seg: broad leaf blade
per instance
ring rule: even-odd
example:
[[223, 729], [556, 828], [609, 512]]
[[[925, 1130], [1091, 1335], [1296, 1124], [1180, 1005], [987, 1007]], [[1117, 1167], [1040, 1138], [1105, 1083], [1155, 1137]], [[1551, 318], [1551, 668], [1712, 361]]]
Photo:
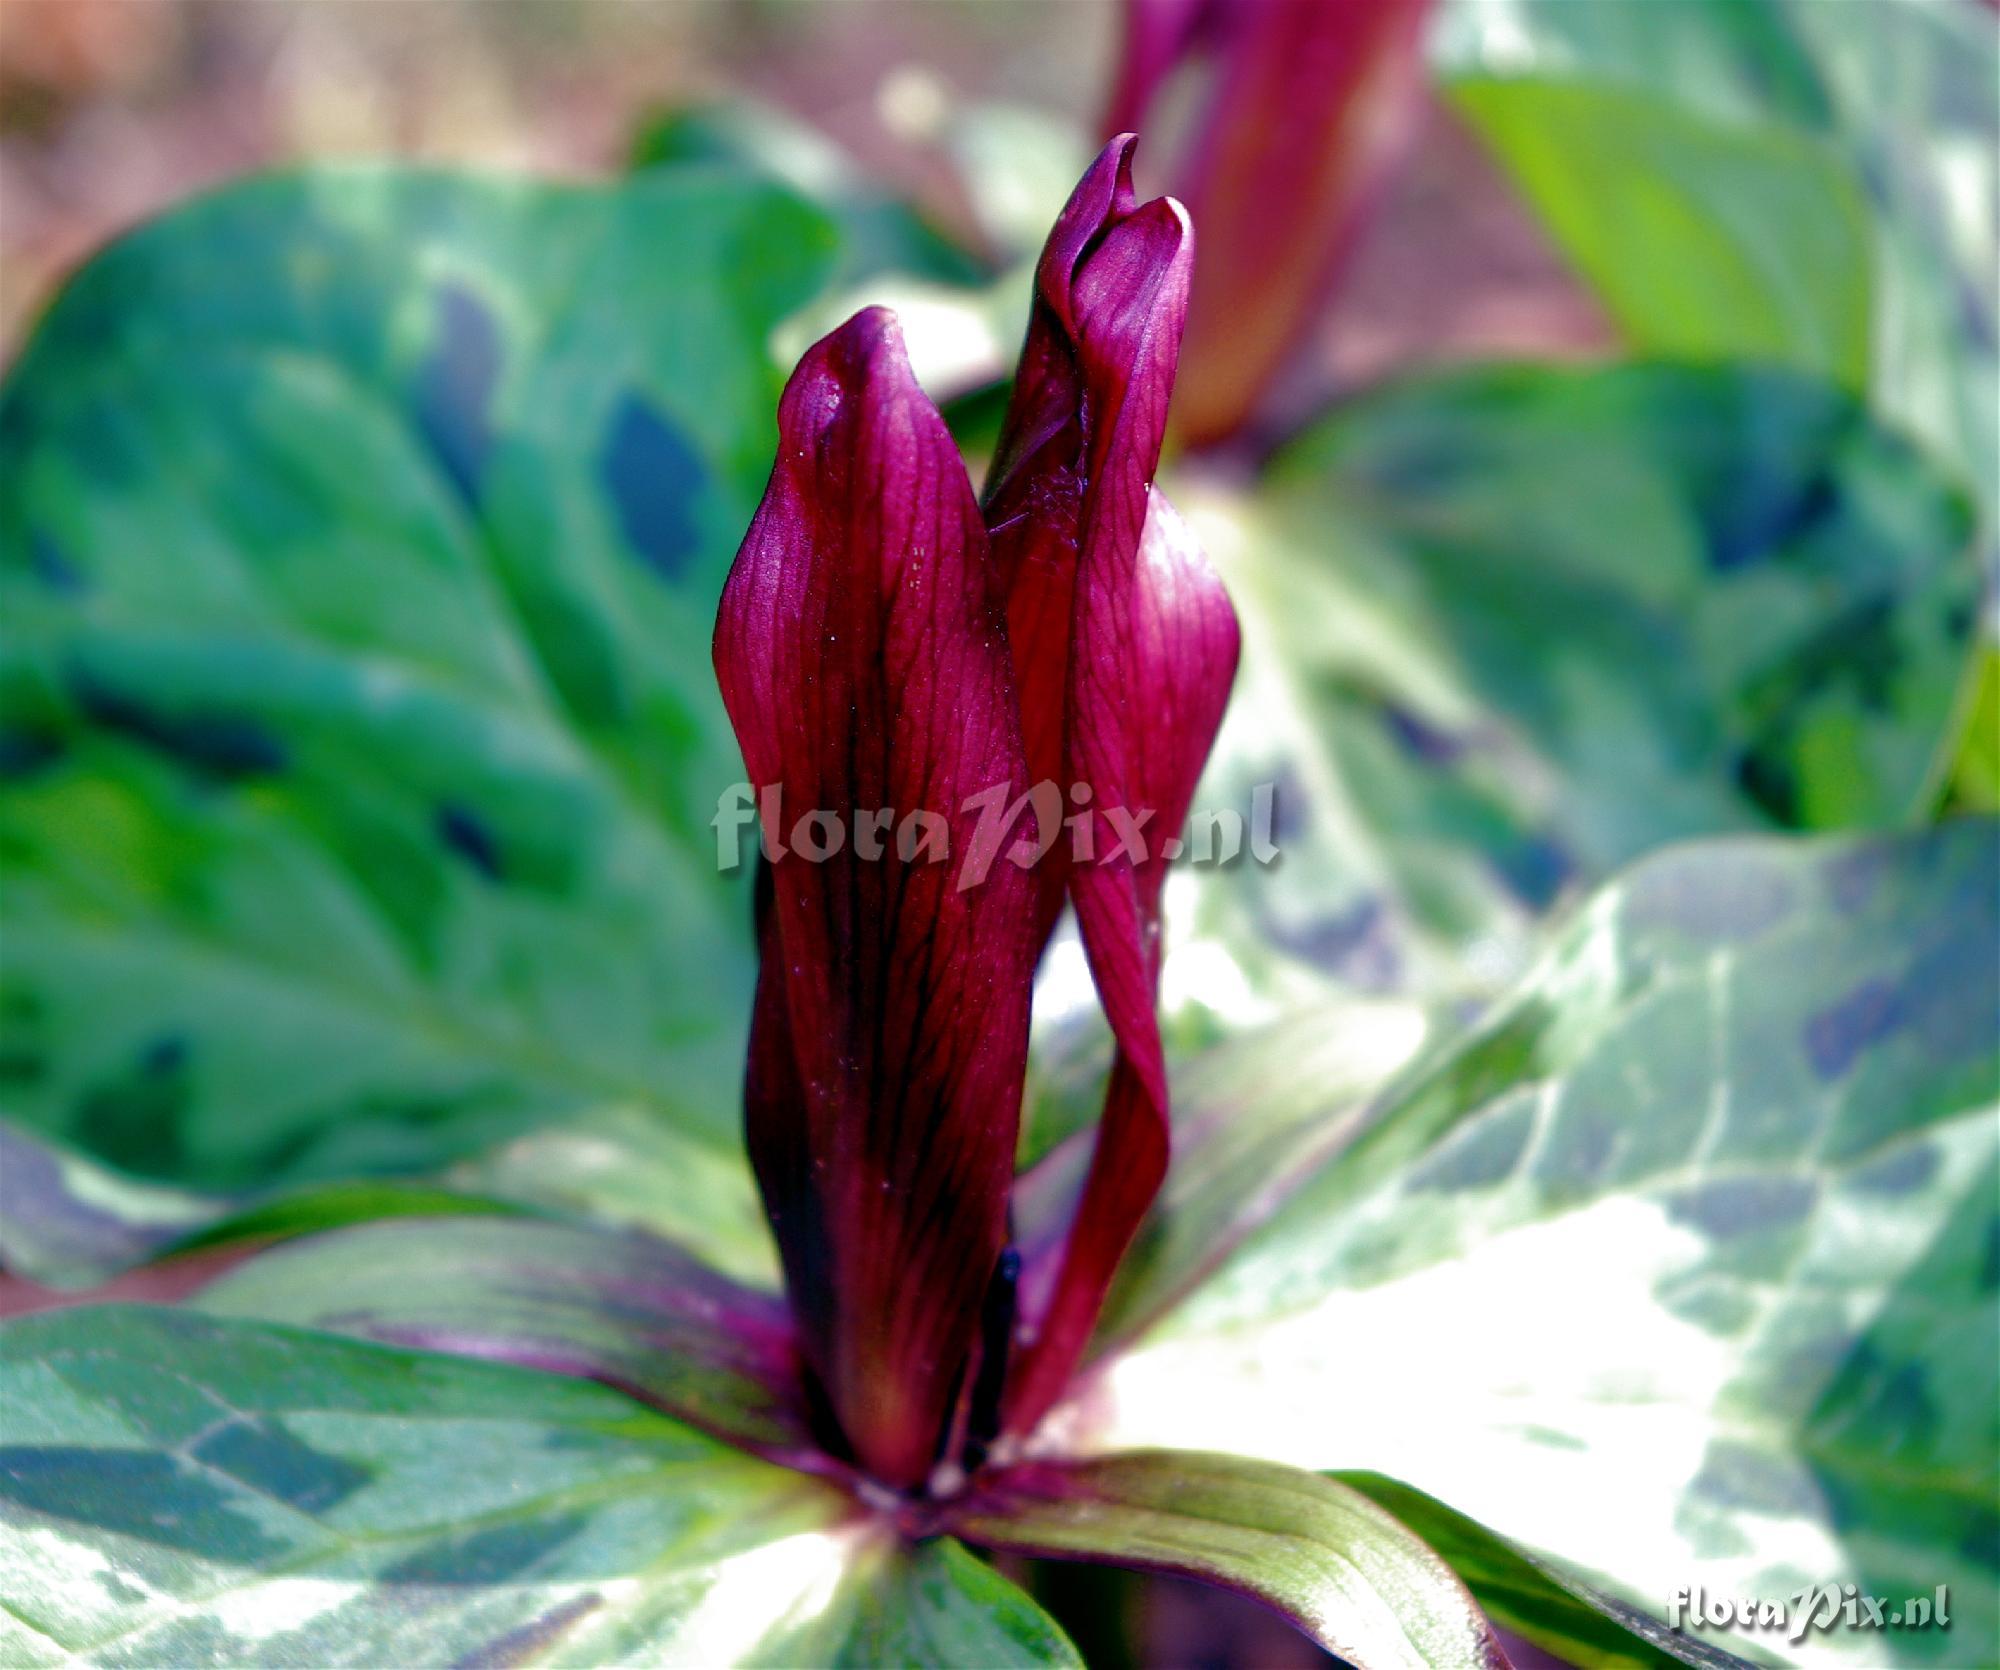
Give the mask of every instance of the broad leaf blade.
[[1451, 85], [1452, 100], [1512, 176], [1639, 351], [1695, 361], [1742, 359], [1789, 365], [1859, 391], [1867, 386], [1871, 367], [1871, 224], [1862, 190], [1836, 152], [1815, 138], [1779, 126], [1719, 127], [1671, 102], [1636, 90], [1550, 80], [1467, 78]]
[[439, 1180], [453, 1192], [514, 1203], [524, 1209], [638, 1229], [699, 1250], [703, 1263], [721, 1274], [753, 1287], [776, 1289], [779, 1279], [769, 1227], [748, 1170], [738, 1152], [693, 1144], [646, 1106], [626, 1104], [595, 1109], [576, 1119], [541, 1126], [447, 1168]]
[[774, 1289], [778, 1280], [768, 1227], [741, 1161], [720, 1150], [694, 1145], [645, 1109], [614, 1106], [577, 1120], [539, 1128], [426, 1179], [361, 1179], [283, 1184], [274, 1189], [226, 1193], [189, 1190], [131, 1177], [30, 1131], [0, 1121], [0, 1269], [56, 1288], [88, 1287], [159, 1256], [261, 1239], [280, 1239], [377, 1219], [448, 1215], [551, 1215], [640, 1229], [700, 1250], [703, 1262], [720, 1274], [754, 1287]]
[[1358, 400], [1281, 456], [1270, 501], [1254, 523], [1210, 506], [1211, 544], [1236, 558], [1229, 577], [1246, 629], [1245, 686], [1201, 803], [1246, 808], [1258, 783], [1277, 783], [1279, 864], [1202, 872], [1193, 935], [1236, 947], [1247, 974], [1269, 985], [1283, 980], [1283, 951], [1353, 987], [1495, 989], [1519, 972], [1541, 917], [1665, 840], [1736, 830], [1878, 826], [1908, 818], [1936, 792], [1980, 591], [1971, 507], [1946, 479], [1837, 390], [1779, 373], [1627, 365], [1590, 372], [1501, 367], [1428, 378]]
[[[1992, 548], [1993, 454], [2000, 435], [2000, 342], [1991, 274], [2000, 255], [2000, 225], [1991, 208], [2000, 177], [2000, 39], [1978, 7], [1949, 4], [1824, 5], [1818, 0], [1680, 0], [1672, 4], [1574, 4], [1567, 0], [1462, 0], [1435, 38], [1446, 87], [1466, 86], [1511, 128], [1495, 152], [1546, 210], [1568, 200], [1599, 165], [1604, 145], [1626, 149], [1633, 138], [1594, 127], [1586, 142], [1559, 147], [1532, 83], [1554, 79], [1584, 98], [1637, 98], [1629, 113], [1656, 137], [1675, 129], [1692, 152], [1761, 152], [1766, 161], [1748, 175], [1718, 169], [1696, 178], [1676, 158], [1653, 154], [1663, 178], [1627, 177], [1613, 200], [1599, 199], [1596, 228], [1568, 215], [1556, 226], [1588, 275], [1616, 295], [1625, 324], [1641, 347], [1664, 348], [1692, 330], [1718, 343], [1741, 338], [1743, 321], [1713, 312], [1694, 320], [1698, 295], [1647, 286], [1640, 275], [1613, 267], [1610, 245], [1641, 216], [1657, 236], [1649, 246], [1658, 273], [1702, 270], [1702, 251], [1733, 240], [1758, 251], [1764, 289], [1812, 318], [1852, 304], [1857, 269], [1813, 268], [1810, 227], [1829, 233], [1828, 203], [1766, 203], [1772, 230], [1790, 228], [1784, 240], [1751, 231], [1744, 191], [1758, 192], [1785, 155], [1816, 149], [1823, 162], [1792, 168], [1801, 186], [1831, 163], [1853, 182], [1821, 193], [1839, 199], [1864, 190], [1869, 202], [1869, 388], [1878, 407], [1950, 458], [1987, 504]], [[1676, 193], [1675, 221], [1631, 209], [1635, 197], [1659, 207], [1662, 191]]]
[[[1590, 1573], [1621, 1599], [1657, 1613], [1683, 1573], [1717, 1591], [1775, 1600], [1830, 1580], [1895, 1600], [1947, 1582], [1958, 1602], [1951, 1631], [1816, 1635], [1812, 1653], [1939, 1663], [2000, 1652], [1987, 1533], [2000, 1394], [1990, 1326], [2000, 975], [1994, 964], [2000, 823], [1968, 819], [1920, 836], [1811, 842], [1735, 841], [1671, 848], [1605, 890], [1571, 925], [1551, 959], [1465, 1041], [1410, 1077], [1369, 1126], [1152, 1344], [1108, 1370], [1104, 1443], [1230, 1444], [1303, 1465], [1374, 1468], [1445, 1498], [1510, 1538]], [[1753, 1657], [1768, 1649], [1742, 1636], [1727, 1644]]]
[[548, 1116], [629, 1104], [712, 1143], [733, 1131], [750, 969], [741, 884], [716, 875], [712, 795], [737, 774], [705, 654], [716, 587], [772, 454], [770, 329], [814, 290], [831, 252], [827, 223], [782, 190], [721, 171], [667, 170], [606, 188], [359, 169], [254, 180], [228, 188], [117, 243], [72, 281], [21, 356], [0, 399], [0, 460], [12, 487], [0, 525], [0, 590], [11, 628], [0, 710], [8, 760], [5, 1037], [23, 1117], [133, 1171], [204, 1185], [423, 1167]]
[[396, 1180], [337, 1181], [241, 1195], [198, 1192], [127, 1177], [69, 1149], [0, 1120], [0, 1272], [58, 1288], [87, 1288], [160, 1256], [201, 1248], [296, 1235], [382, 1218], [453, 1214], [504, 1215], [525, 1209], [502, 1199]]
[[[1353, 1002], [1330, 1011], [1320, 1007], [1193, 1052], [1173, 1075], [1171, 1160], [1164, 1188], [1120, 1268], [1092, 1347], [1099, 1355], [1143, 1330], [1199, 1285], [1284, 1203], [1291, 1189], [1317, 1172], [1365, 1127], [1376, 1095], [1419, 1052], [1433, 1024], [1414, 1004]], [[1074, 1211], [1089, 1157], [1091, 1132], [1071, 1135], [1017, 1179], [1012, 1201], [1016, 1242], [1029, 1250], [1053, 1243]]]
[[9, 1571], [6, 1648], [11, 1662], [366, 1665], [866, 1662], [1076, 1664], [1074, 1652], [1025, 1596], [949, 1548], [905, 1556], [822, 1482], [738, 1454], [605, 1388], [549, 1375], [179, 1312], [118, 1307], [29, 1318], [0, 1335], [0, 1550]]
[[1153, 1451], [1071, 1463], [1030, 1463], [1008, 1470], [950, 1515], [953, 1528], [973, 1542], [1039, 1556], [1090, 1560], [1191, 1577], [1243, 1592], [1281, 1611], [1315, 1641], [1363, 1670], [1397, 1670], [1506, 1664], [1489, 1626], [1444, 1562], [1405, 1527], [1362, 1495], [1330, 1479], [1233, 1456]]
[[755, 1661], [788, 1670], [801, 1665], [826, 1666], [831, 1670], [877, 1670], [884, 1666], [988, 1667], [1065, 1666], [1082, 1670], [1083, 1661], [1057, 1624], [1019, 1588], [950, 1538], [936, 1538], [912, 1547], [889, 1545], [855, 1562], [855, 1572], [820, 1618], [786, 1634]]
[[636, 1232], [616, 1233], [556, 1223], [435, 1218], [373, 1223], [332, 1231], [262, 1253], [205, 1288], [198, 1303], [212, 1313], [322, 1328], [373, 1340], [543, 1368], [610, 1384], [738, 1445], [793, 1459], [811, 1450], [789, 1322], [774, 1296], [739, 1288], [670, 1244]]
[[1452, 1567], [1493, 1621], [1568, 1663], [1600, 1670], [1640, 1670], [1683, 1663], [1725, 1670], [1745, 1662], [1685, 1634], [1591, 1587], [1548, 1561], [1535, 1558], [1431, 1496], [1378, 1474], [1352, 1471], [1338, 1476], [1341, 1482], [1369, 1497], [1421, 1536]]
[[644, 118], [632, 146], [632, 166], [642, 170], [702, 163], [731, 164], [776, 180], [824, 209], [844, 229], [842, 259], [829, 283], [841, 290], [893, 273], [943, 284], [971, 286], [990, 276], [978, 261], [932, 226], [915, 208], [874, 183], [863, 170], [822, 132], [774, 107], [734, 98], [691, 102], [661, 108]]

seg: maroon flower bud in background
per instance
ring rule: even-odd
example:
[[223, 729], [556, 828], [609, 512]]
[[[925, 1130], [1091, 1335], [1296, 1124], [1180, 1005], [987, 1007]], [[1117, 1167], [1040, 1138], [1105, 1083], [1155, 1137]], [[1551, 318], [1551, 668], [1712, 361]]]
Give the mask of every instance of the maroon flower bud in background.
[[[972, 1462], [998, 1434], [1025, 1435], [1060, 1394], [1086, 1343], [1116, 1265], [1159, 1187], [1167, 1158], [1167, 1090], [1155, 1012], [1164, 839], [1179, 830], [1226, 701], [1238, 651], [1234, 613], [1208, 565], [1153, 485], [1187, 298], [1192, 236], [1177, 203], [1134, 201], [1128, 136], [1113, 142], [1084, 178], [1052, 234], [983, 516], [945, 424], [913, 379], [893, 318], [867, 310], [807, 352], [785, 391], [774, 475], [724, 591], [714, 644], [719, 681], [754, 786], [852, 827], [857, 813], [926, 811], [940, 817], [950, 863], [895, 841], [813, 857], [779, 849], [759, 882], [760, 973], [746, 1079], [746, 1133], [814, 1388], [842, 1449], [879, 1484], [914, 1492], [939, 1465]], [[1092, 1167], [1065, 1237], [1031, 1253], [1018, 1287], [1008, 1222], [1034, 965], [1068, 896], [1119, 1048]], [[1089, 787], [1090, 861], [1042, 839], [1026, 790], [1037, 780]], [[956, 860], [981, 837], [974, 799], [1019, 809], [999, 861], [966, 871]], [[1120, 837], [1138, 823], [1143, 850]]]
[[1430, 0], [1126, 0], [1124, 47], [1107, 119], [1110, 132], [1140, 127], [1161, 102], [1162, 87], [1182, 66], [1205, 60], [1213, 77], [1169, 174], [1203, 234], [1175, 412], [1176, 432], [1192, 444], [1214, 443], [1239, 429], [1318, 311], [1413, 123], [1421, 95], [1422, 43]]

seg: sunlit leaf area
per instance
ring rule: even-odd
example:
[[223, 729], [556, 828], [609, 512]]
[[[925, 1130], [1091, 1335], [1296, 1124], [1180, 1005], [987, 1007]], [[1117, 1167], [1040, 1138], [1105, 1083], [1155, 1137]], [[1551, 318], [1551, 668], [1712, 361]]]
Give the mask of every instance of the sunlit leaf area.
[[0, 0], [0, 1667], [471, 1665], [1433, 1670], [2000, 1665], [2000, 11], [1979, 0]]

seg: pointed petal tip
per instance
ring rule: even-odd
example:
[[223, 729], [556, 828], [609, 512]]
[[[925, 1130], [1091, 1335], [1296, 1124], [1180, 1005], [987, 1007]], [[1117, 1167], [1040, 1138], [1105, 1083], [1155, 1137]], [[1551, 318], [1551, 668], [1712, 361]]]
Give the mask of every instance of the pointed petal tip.
[[849, 398], [896, 402], [923, 396], [907, 352], [898, 316], [888, 307], [870, 306], [856, 313], [806, 350], [789, 378], [780, 401], [779, 427], [782, 444], [791, 449], [830, 430]]
[[1115, 162], [1116, 174], [1120, 185], [1130, 190], [1131, 173], [1139, 137], [1134, 130], [1116, 134], [1103, 148], [1094, 167], [1100, 167], [1109, 162]]
[[1166, 259], [1191, 264], [1193, 258], [1194, 228], [1191, 216], [1183, 203], [1172, 195], [1165, 195], [1147, 201], [1132, 212], [1128, 224], [1136, 222], [1146, 227], [1160, 241], [1163, 248], [1171, 241], [1172, 252]]
[[866, 375], [885, 368], [908, 367], [908, 359], [898, 316], [887, 306], [873, 305], [860, 310], [813, 345], [801, 359], [801, 370], [808, 362], [824, 365], [848, 375]]

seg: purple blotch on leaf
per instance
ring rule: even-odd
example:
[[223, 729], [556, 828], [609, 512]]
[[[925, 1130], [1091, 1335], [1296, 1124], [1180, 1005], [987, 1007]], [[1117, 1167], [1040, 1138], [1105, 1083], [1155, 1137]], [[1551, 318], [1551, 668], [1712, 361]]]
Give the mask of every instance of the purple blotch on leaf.
[[464, 859], [489, 880], [499, 881], [504, 875], [499, 843], [488, 825], [475, 813], [460, 805], [448, 804], [439, 808], [436, 817], [438, 837], [448, 849]]
[[568, 1513], [525, 1522], [480, 1528], [465, 1534], [444, 1537], [380, 1571], [379, 1581], [386, 1586], [405, 1583], [478, 1587], [509, 1582], [573, 1540], [585, 1524], [580, 1514]]
[[1869, 979], [1854, 988], [1835, 1003], [1811, 1016], [1806, 1024], [1804, 1042], [1813, 1070], [1823, 1081], [1844, 1077], [1864, 1051], [1895, 1031], [1904, 1021], [1904, 1005], [1898, 984], [1884, 979]]
[[1392, 702], [1383, 704], [1382, 713], [1392, 735], [1405, 752], [1423, 764], [1450, 765], [1465, 753], [1465, 741], [1439, 728], [1417, 713]]
[[1856, 1192], [1876, 1196], [1894, 1197], [1914, 1193], [1929, 1184], [1939, 1170], [1940, 1156], [1936, 1148], [1927, 1144], [1916, 1144], [1895, 1151], [1855, 1171], [1850, 1180], [1851, 1186]]
[[315, 1514], [337, 1505], [371, 1480], [369, 1468], [311, 1447], [271, 1420], [256, 1418], [233, 1420], [205, 1435], [190, 1451], [194, 1458], [304, 1513]]
[[247, 1563], [273, 1559], [295, 1551], [293, 1545], [270, 1535], [249, 1511], [250, 1495], [225, 1489], [210, 1473], [178, 1457], [150, 1450], [44, 1444], [0, 1445], [0, 1498], [63, 1524], [84, 1526], [164, 1547], [211, 1555], [225, 1548], [232, 1559]]
[[1566, 850], [1552, 837], [1524, 832], [1487, 854], [1489, 862], [1508, 889], [1533, 910], [1544, 910], [1552, 904], [1574, 872], [1573, 862]]
[[46, 531], [38, 527], [31, 530], [29, 537], [29, 558], [31, 569], [40, 580], [52, 590], [67, 595], [78, 595], [86, 589], [86, 578], [83, 572]]
[[1843, 504], [1841, 484], [1829, 470], [1821, 469], [1804, 478], [1777, 482], [1761, 476], [1737, 482], [1728, 496], [1698, 506], [1706, 537], [1711, 568], [1724, 573], [1747, 567], [1779, 555], [1833, 519]]
[[52, 729], [32, 724], [22, 725], [0, 725], [0, 781], [18, 781], [28, 779], [60, 760], [66, 751], [63, 739]]
[[668, 581], [680, 579], [699, 546], [699, 530], [694, 511], [707, 474], [701, 460], [683, 431], [648, 401], [629, 391], [620, 399], [608, 427], [600, 459], [600, 474], [628, 543], [647, 565]]
[[1666, 1203], [1670, 1219], [1718, 1239], [1788, 1228], [1802, 1221], [1817, 1200], [1817, 1185], [1810, 1179], [1780, 1176], [1724, 1178], [1670, 1195]]
[[141, 696], [113, 686], [86, 669], [73, 669], [69, 679], [71, 692], [87, 716], [98, 725], [164, 753], [200, 775], [229, 779], [266, 775], [281, 770], [286, 762], [285, 750], [271, 732], [250, 716], [213, 710], [177, 712], [154, 706]]

